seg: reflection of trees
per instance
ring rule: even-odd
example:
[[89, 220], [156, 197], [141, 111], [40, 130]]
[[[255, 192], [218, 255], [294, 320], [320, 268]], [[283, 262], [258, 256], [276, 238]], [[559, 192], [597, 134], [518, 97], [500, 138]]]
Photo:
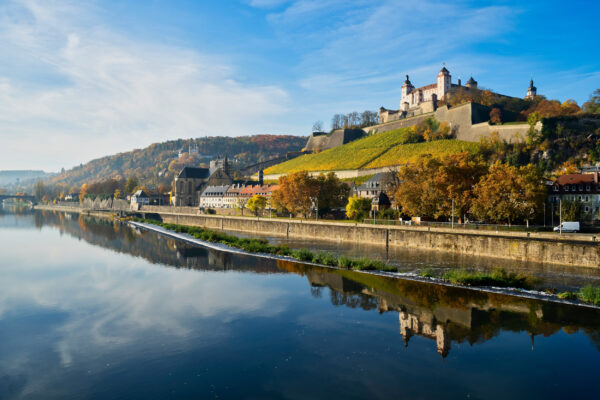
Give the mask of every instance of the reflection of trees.
[[353, 294], [351, 293], [344, 293], [333, 290], [330, 290], [330, 299], [332, 304], [336, 306], [344, 305], [351, 308], [357, 308], [359, 307], [364, 310], [369, 310], [376, 309], [378, 305], [377, 298], [370, 296], [365, 295], [358, 293]]

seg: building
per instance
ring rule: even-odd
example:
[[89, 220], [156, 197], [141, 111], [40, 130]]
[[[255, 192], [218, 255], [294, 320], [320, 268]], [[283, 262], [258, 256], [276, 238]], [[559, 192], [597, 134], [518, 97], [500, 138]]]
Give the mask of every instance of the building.
[[574, 201], [582, 203], [582, 220], [594, 221], [599, 220], [600, 204], [600, 172], [596, 172], [590, 173], [570, 174], [559, 176], [549, 188], [548, 196], [548, 200], [554, 210], [558, 208], [561, 201]]
[[201, 192], [206, 184], [209, 177], [210, 176], [208, 168], [204, 168], [184, 167], [177, 176], [174, 183], [174, 188], [173, 205], [178, 206], [199, 206], [199, 192]]
[[395, 181], [396, 177], [394, 172], [380, 172], [371, 177], [356, 189], [357, 195], [361, 197], [373, 199], [378, 198], [381, 193], [385, 193], [387, 195], [389, 190], [393, 190], [396, 185]]
[[[405, 80], [401, 88], [401, 96], [399, 110], [392, 110], [381, 107], [379, 111], [379, 122], [384, 123], [405, 118], [434, 112], [438, 107], [438, 101], [447, 101], [454, 91], [461, 89], [464, 90], [478, 90], [478, 82], [471, 76], [463, 87], [459, 78], [456, 83], [452, 83], [452, 77], [448, 69], [444, 66], [439, 72], [434, 83], [418, 87], [414, 87], [407, 74]], [[537, 95], [537, 90], [531, 78], [525, 99], [532, 99]]]
[[244, 186], [239, 183], [235, 183], [230, 185], [227, 191], [223, 200], [223, 208], [239, 208], [246, 203], [241, 204], [239, 195]]
[[202, 208], [224, 208], [224, 201], [225, 197], [230, 185], [224, 185], [212, 186], [207, 186], [201, 193], [199, 197], [199, 206]]

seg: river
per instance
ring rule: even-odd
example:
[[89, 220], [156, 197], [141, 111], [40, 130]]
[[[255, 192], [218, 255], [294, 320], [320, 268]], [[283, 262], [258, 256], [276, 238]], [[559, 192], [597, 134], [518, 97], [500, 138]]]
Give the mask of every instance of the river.
[[219, 252], [186, 244], [146, 231], [139, 231], [117, 222], [71, 214], [22, 210], [17, 212], [0, 211], [0, 399], [81, 399], [218, 398], [223, 399], [442, 398], [501, 399], [512, 398], [598, 398], [600, 391], [596, 378], [600, 361], [600, 310], [340, 270], [308, 266], [299, 263]]

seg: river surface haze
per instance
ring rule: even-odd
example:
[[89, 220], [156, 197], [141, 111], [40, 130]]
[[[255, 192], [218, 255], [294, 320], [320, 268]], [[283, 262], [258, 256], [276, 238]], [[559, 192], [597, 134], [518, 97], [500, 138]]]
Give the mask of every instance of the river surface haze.
[[341, 270], [308, 266], [300, 263], [219, 252], [185, 244], [152, 232], [136, 230], [117, 222], [66, 213], [0, 210], [0, 399], [156, 399], [179, 398], [210, 399], [347, 399], [434, 398], [465, 399], [600, 398], [600, 314], [599, 310]]

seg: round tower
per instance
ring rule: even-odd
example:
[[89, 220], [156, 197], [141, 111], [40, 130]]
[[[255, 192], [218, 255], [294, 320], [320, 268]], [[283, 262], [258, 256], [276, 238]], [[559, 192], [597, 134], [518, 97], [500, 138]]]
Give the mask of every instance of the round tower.
[[437, 99], [444, 99], [446, 94], [450, 91], [451, 85], [451, 75], [444, 65], [438, 74], [437, 79]]

